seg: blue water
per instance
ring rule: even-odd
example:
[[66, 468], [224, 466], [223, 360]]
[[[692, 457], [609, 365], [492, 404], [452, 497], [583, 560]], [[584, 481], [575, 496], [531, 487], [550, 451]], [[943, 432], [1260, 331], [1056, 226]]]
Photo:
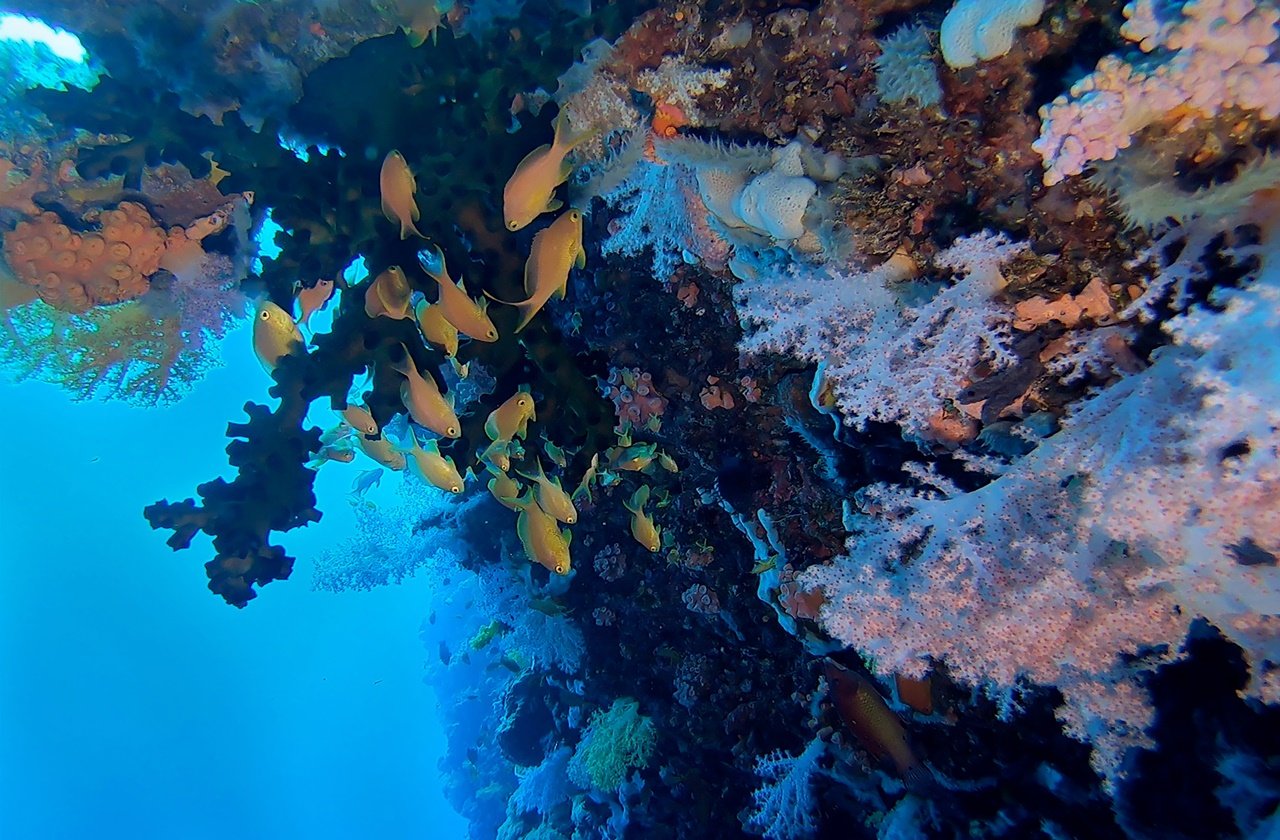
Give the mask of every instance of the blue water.
[[0, 385], [9, 430], [0, 475], [0, 838], [317, 838], [465, 836], [465, 824], [444, 804], [436, 765], [445, 743], [422, 672], [425, 654], [416, 634], [427, 609], [429, 581], [418, 578], [370, 592], [313, 592], [308, 557], [352, 531], [352, 517], [344, 496], [354, 471], [331, 464], [316, 481], [323, 521], [285, 537], [286, 548], [300, 559], [290, 581], [270, 586], [244, 611], [229, 607], [205, 589], [204, 550], [173, 553], [141, 517], [142, 508], [158, 498], [186, 498], [196, 484], [226, 472], [223, 431], [246, 400], [264, 401], [269, 381], [251, 354], [247, 327], [232, 335], [225, 346], [226, 367], [210, 373], [184, 401], [169, 409], [140, 410], [114, 403], [71, 403], [63, 390], [40, 384]]

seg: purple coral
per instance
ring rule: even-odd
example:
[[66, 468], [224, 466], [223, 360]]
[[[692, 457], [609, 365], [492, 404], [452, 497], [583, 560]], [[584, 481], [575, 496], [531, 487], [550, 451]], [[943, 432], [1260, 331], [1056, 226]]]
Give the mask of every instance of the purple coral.
[[609, 377], [601, 389], [604, 396], [613, 402], [620, 428], [629, 422], [634, 427], [643, 427], [652, 419], [661, 417], [669, 401], [659, 394], [654, 387], [651, 374], [635, 368], [611, 368]]
[[704, 584], [693, 584], [682, 595], [682, 600], [688, 610], [695, 613], [707, 615], [713, 615], [720, 612], [720, 604], [717, 594]]
[[1153, 58], [1110, 55], [1100, 61], [1095, 71], [1074, 84], [1068, 93], [1041, 108], [1042, 133], [1033, 146], [1045, 161], [1044, 183], [1051, 185], [1080, 172], [1093, 161], [1113, 159], [1140, 131], [1175, 114], [1182, 116], [1174, 131], [1184, 128], [1196, 117], [1212, 117], [1232, 107], [1259, 112], [1263, 120], [1280, 116], [1280, 63], [1272, 58], [1272, 48], [1279, 35], [1280, 10], [1249, 0], [1192, 0], [1186, 4], [1136, 0], [1125, 7], [1126, 22], [1120, 32]]
[[625, 560], [622, 554], [620, 545], [615, 543], [605, 547], [594, 558], [593, 565], [596, 572], [602, 579], [608, 582], [613, 582], [619, 579], [625, 574], [626, 568]]

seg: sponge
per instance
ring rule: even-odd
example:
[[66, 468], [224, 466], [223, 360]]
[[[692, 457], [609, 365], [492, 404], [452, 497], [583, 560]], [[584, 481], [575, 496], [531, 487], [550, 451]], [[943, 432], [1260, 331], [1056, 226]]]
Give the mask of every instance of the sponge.
[[990, 60], [1007, 54], [1012, 48], [1014, 35], [1018, 28], [1035, 24], [1043, 13], [1045, 0], [957, 0], [946, 16], [941, 27], [941, 51], [947, 64], [956, 69], [972, 66], [981, 60]]

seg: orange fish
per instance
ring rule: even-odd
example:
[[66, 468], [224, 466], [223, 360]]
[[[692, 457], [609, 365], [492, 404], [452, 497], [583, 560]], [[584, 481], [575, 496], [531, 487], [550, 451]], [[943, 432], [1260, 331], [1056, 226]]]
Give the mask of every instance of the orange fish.
[[585, 268], [586, 255], [582, 245], [582, 213], [575, 209], [570, 209], [534, 237], [525, 268], [524, 281], [526, 299], [518, 302], [503, 301], [490, 295], [495, 301], [516, 307], [521, 311], [521, 317], [515, 331], [521, 332], [552, 296], [562, 300], [566, 294], [569, 272], [574, 267]]
[[509, 231], [517, 231], [526, 226], [541, 214], [559, 209], [564, 204], [553, 197], [555, 189], [569, 178], [573, 168], [564, 159], [574, 147], [594, 135], [594, 130], [570, 138], [565, 136], [568, 126], [567, 112], [562, 110], [555, 119], [553, 143], [535, 148], [519, 163], [504, 188], [503, 199], [504, 222]]
[[403, 156], [396, 150], [392, 150], [385, 158], [380, 171], [381, 209], [390, 222], [400, 225], [400, 239], [406, 239], [411, 234], [425, 239], [414, 224], [421, 216], [415, 200], [416, 181]]
[[405, 319], [410, 317], [410, 306], [411, 288], [402, 268], [393, 265], [382, 272], [368, 287], [365, 294], [365, 312], [371, 318], [383, 316], [395, 319]]
[[468, 295], [460, 280], [455, 282], [449, 274], [442, 250], [437, 246], [418, 252], [419, 262], [424, 271], [437, 282], [439, 289], [438, 305], [444, 317], [457, 331], [481, 342], [496, 342], [499, 336], [496, 328], [487, 314], [487, 301], [482, 298], [477, 302]]
[[404, 358], [392, 362], [392, 367], [406, 377], [400, 388], [402, 402], [415, 422], [446, 438], [460, 438], [460, 422], [454, 411], [452, 392], [447, 399], [441, 394], [433, 376], [429, 371], [424, 375], [420, 373], [408, 351], [404, 347]]
[[877, 755], [891, 759], [908, 788], [918, 792], [929, 788], [934, 782], [931, 771], [915, 756], [907, 740], [906, 732], [899, 718], [887, 705], [877, 689], [867, 678], [828, 659], [826, 669], [832, 699], [839, 715], [866, 748]]
[[332, 280], [320, 279], [310, 288], [299, 285], [296, 292], [296, 299], [301, 313], [297, 323], [301, 326], [306, 326], [309, 316], [326, 305], [334, 293], [335, 285]]

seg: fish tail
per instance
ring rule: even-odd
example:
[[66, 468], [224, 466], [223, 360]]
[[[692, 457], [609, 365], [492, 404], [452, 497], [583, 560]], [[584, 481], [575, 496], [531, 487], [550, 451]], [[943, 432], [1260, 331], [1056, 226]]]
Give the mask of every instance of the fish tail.
[[394, 370], [407, 377], [417, 372], [416, 366], [406, 346], [402, 344], [400, 345], [404, 353], [404, 358], [400, 360], [392, 360], [391, 365]]
[[401, 240], [407, 239], [410, 234], [422, 239], [428, 238], [418, 230], [412, 220], [407, 218], [399, 220], [401, 225], [400, 236]]
[[446, 265], [445, 256], [439, 245], [433, 244], [430, 250], [424, 248], [418, 252], [418, 258], [419, 264], [426, 273], [439, 283], [443, 282], [441, 278], [446, 275]]
[[647, 485], [641, 485], [632, 495], [631, 497], [623, 502], [624, 508], [630, 512], [636, 514], [642, 513], [643, 508], [649, 498], [649, 489]]
[[567, 109], [562, 108], [557, 115], [554, 124], [553, 146], [566, 153], [600, 133], [601, 128], [594, 125], [577, 134], [571, 134], [572, 128]]
[[521, 312], [521, 317], [514, 332], [519, 333], [529, 324], [540, 309], [542, 304], [532, 298], [517, 302], [509, 301], [498, 298], [487, 291], [483, 293], [490, 299], [499, 303], [517, 308]]

